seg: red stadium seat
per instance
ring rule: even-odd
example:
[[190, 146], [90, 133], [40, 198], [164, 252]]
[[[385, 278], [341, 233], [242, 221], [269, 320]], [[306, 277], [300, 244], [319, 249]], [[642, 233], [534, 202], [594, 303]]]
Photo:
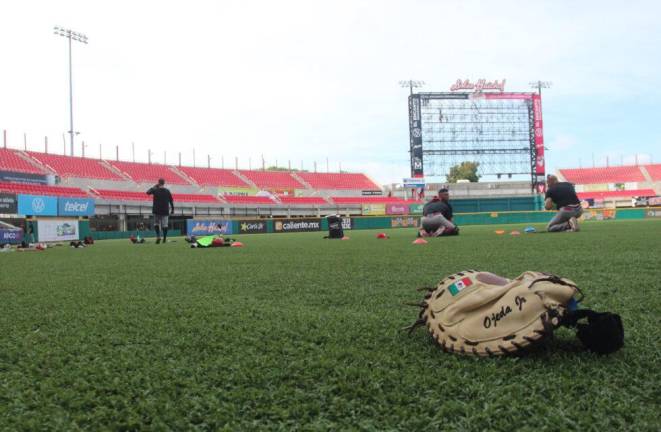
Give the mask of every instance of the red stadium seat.
[[150, 183], [156, 183], [159, 178], [163, 178], [167, 183], [184, 185], [189, 183], [173, 171], [170, 166], [158, 164], [150, 164], [115, 161], [108, 161], [111, 165], [125, 173], [137, 182]]
[[362, 196], [360, 197], [332, 197], [332, 201], [336, 204], [340, 205], [353, 204], [408, 204], [416, 202], [404, 200], [400, 198], [379, 196]]
[[320, 197], [300, 197], [282, 196], [277, 197], [283, 204], [292, 205], [328, 205], [329, 203], [324, 199]]
[[180, 166], [178, 169], [193, 179], [197, 184], [204, 186], [223, 186], [245, 188], [249, 187], [249, 185], [239, 177], [234, 174], [232, 170], [212, 168], [204, 168]]
[[646, 165], [644, 166], [647, 171], [651, 177], [653, 181], [661, 181], [661, 164], [649, 164], [651, 165]]
[[230, 195], [226, 195], [222, 197], [225, 201], [231, 204], [239, 204], [250, 205], [254, 204], [265, 205], [274, 205], [276, 204], [273, 200], [268, 197], [256, 196], [246, 196]]
[[[152, 202], [152, 197], [144, 192], [125, 191], [97, 189], [96, 192], [100, 199], [119, 201], [145, 201]], [[173, 199], [176, 205], [177, 202], [204, 203], [220, 204], [220, 201], [215, 197], [211, 195], [195, 194], [179, 194], [173, 193]]]
[[326, 190], [339, 189], [368, 190], [380, 190], [380, 187], [371, 181], [366, 175], [357, 173], [318, 173], [300, 172], [296, 174], [299, 176], [314, 189], [328, 189]]
[[281, 171], [256, 171], [240, 170], [240, 174], [244, 176], [254, 183], [258, 188], [271, 190], [276, 189], [286, 190], [295, 189], [304, 189], [305, 187], [292, 176], [289, 172]]
[[50, 196], [84, 197], [88, 197], [88, 195], [82, 190], [78, 188], [34, 184], [20, 183], [14, 183], [0, 182], [0, 192], [6, 192], [20, 194], [45, 195]]
[[638, 190], [627, 190], [609, 191], [587, 192], [581, 192], [577, 193], [578, 198], [583, 200], [588, 199], [602, 199], [621, 198], [644, 197], [653, 197], [657, 195], [653, 189], [640, 189]]
[[45, 174], [46, 172], [36, 167], [19, 156], [13, 151], [8, 149], [0, 148], [0, 170], [15, 172], [38, 174]]
[[646, 181], [638, 166], [618, 166], [616, 167], [590, 168], [566, 169], [561, 169], [560, 172], [569, 182], [577, 184], [594, 184], [609, 183], [632, 182], [639, 182]]
[[100, 199], [108, 200], [125, 201], [151, 201], [152, 197], [146, 194], [146, 192], [134, 192], [114, 190], [96, 189], [95, 191]]
[[71, 177], [97, 179], [122, 181], [124, 179], [103, 165], [99, 160], [87, 158], [66, 156], [42, 153], [34, 152], [28, 152], [29, 155], [41, 163], [53, 169], [59, 176], [64, 178]]

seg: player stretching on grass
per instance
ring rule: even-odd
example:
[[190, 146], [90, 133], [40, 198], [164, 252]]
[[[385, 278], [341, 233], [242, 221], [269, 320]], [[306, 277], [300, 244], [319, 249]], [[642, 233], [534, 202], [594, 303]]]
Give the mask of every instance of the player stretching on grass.
[[579, 231], [579, 227], [577, 218], [581, 216], [583, 212], [580, 202], [576, 194], [573, 184], [566, 182], [559, 182], [556, 176], [548, 174], [547, 179], [548, 189], [545, 196], [545, 210], [552, 210], [554, 207], [558, 209], [558, 213], [554, 216], [548, 224], [547, 229], [550, 232], [572, 231], [574, 232]]
[[174, 207], [172, 195], [168, 189], [164, 187], [165, 180], [161, 178], [158, 183], [147, 191], [147, 194], [153, 196], [153, 205], [152, 212], [154, 215], [154, 227], [157, 238], [156, 242], [158, 245], [161, 241], [161, 228], [163, 233], [163, 243], [165, 243], [167, 239], [169, 217], [168, 206], [172, 215], [174, 212]]
[[421, 228], [417, 237], [434, 237], [452, 235], [457, 235], [460, 229], [452, 222], [453, 214], [453, 209], [449, 202], [449, 193], [447, 188], [442, 188], [434, 198], [423, 207], [423, 217], [421, 220]]

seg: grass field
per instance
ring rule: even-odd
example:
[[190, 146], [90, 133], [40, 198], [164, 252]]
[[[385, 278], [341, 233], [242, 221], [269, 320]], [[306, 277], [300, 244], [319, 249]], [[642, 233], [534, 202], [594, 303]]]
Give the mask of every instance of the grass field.
[[[180, 239], [167, 245], [130, 245], [127, 240], [99, 242], [89, 249], [54, 248], [45, 252], [0, 254], [0, 430], [407, 430], [580, 430], [585, 431], [660, 430], [661, 308], [661, 220], [631, 222], [616, 221], [585, 223], [580, 233], [536, 234], [515, 237], [494, 235], [494, 227], [465, 227], [460, 237], [433, 239], [426, 245], [412, 245], [413, 229], [390, 230], [390, 240], [376, 240], [374, 231], [349, 231], [350, 241], [321, 240], [322, 233], [241, 236], [246, 248], [191, 249]], [[517, 358], [474, 359], [443, 353], [421, 329], [410, 337], [399, 330], [415, 320], [418, 310], [401, 304], [423, 298], [416, 288], [433, 284], [445, 275], [472, 267], [514, 277], [526, 270], [548, 271], [574, 279], [586, 294], [585, 307], [621, 313], [626, 328], [625, 348], [612, 356], [600, 357], [584, 351], [570, 330], [560, 330], [550, 348]]]

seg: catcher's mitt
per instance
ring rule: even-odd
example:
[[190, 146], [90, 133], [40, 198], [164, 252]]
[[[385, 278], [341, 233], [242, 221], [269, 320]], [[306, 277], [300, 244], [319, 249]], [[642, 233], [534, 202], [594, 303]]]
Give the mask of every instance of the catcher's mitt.
[[412, 330], [421, 325], [426, 325], [432, 336], [444, 351], [481, 356], [492, 356], [514, 353], [552, 336], [553, 330], [561, 324], [569, 303], [579, 291], [573, 281], [553, 275], [539, 272], [526, 272], [512, 280], [502, 278], [491, 273], [469, 270], [451, 275], [440, 281], [437, 287], [430, 289], [422, 303], [419, 319], [408, 329]]

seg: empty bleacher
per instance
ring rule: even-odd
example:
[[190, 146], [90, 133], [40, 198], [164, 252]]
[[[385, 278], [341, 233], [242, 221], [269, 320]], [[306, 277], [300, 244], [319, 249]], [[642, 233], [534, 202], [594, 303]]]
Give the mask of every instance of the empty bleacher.
[[74, 157], [34, 152], [28, 152], [29, 156], [45, 166], [56, 172], [59, 176], [65, 178], [70, 177], [122, 181], [124, 179], [106, 167], [100, 160], [80, 157]]
[[[109, 190], [99, 189], [94, 191], [99, 199], [114, 201], [152, 201], [152, 197], [144, 192]], [[176, 205], [177, 202], [195, 203], [221, 204], [217, 198], [211, 195], [195, 194], [179, 194], [173, 193], [173, 199]]]
[[588, 168], [566, 169], [561, 169], [560, 172], [565, 178], [568, 181], [575, 184], [602, 184], [613, 183], [636, 182], [641, 182], [645, 181], [645, 177], [638, 166], [616, 166], [614, 167]]
[[105, 200], [118, 201], [151, 201], [152, 197], [148, 195], [144, 192], [126, 191], [114, 190], [96, 189], [93, 191], [97, 195], [99, 199]]
[[376, 196], [362, 196], [360, 197], [333, 197], [331, 198], [334, 203], [338, 205], [366, 204], [404, 204], [413, 203], [416, 201], [408, 201], [401, 198], [392, 197]]
[[262, 196], [250, 196], [228, 195], [223, 196], [223, 200], [230, 204], [247, 205], [275, 205], [276, 203], [271, 198]]
[[198, 184], [202, 186], [220, 186], [246, 188], [250, 186], [236, 175], [230, 169], [204, 168], [180, 166], [178, 169], [195, 181]]
[[366, 175], [358, 173], [322, 173], [298, 172], [297, 175], [314, 189], [321, 190], [347, 189], [354, 190], [380, 190], [380, 187], [371, 181]]
[[607, 191], [585, 192], [578, 192], [577, 195], [581, 200], [590, 199], [611, 199], [622, 198], [645, 197], [656, 196], [655, 190], [651, 189], [639, 189], [635, 190], [627, 190]]
[[644, 167], [654, 182], [661, 181], [661, 164], [652, 164], [648, 165], [645, 165]]
[[13, 151], [8, 149], [0, 148], [0, 170], [15, 172], [35, 174], [45, 174], [46, 172], [27, 161]]
[[88, 197], [88, 195], [82, 190], [78, 188], [44, 185], [23, 183], [14, 183], [0, 182], [0, 192], [6, 192], [20, 194], [42, 195], [53, 196], [82, 197]]
[[138, 163], [118, 161], [108, 161], [109, 164], [127, 175], [136, 182], [143, 183], [155, 184], [159, 178], [163, 178], [168, 183], [179, 185], [184, 185], [189, 183], [177, 174], [168, 165]]
[[289, 172], [283, 171], [258, 171], [240, 170], [239, 173], [248, 179], [261, 189], [274, 190], [282, 190], [303, 189], [306, 187], [296, 180]]
[[278, 199], [282, 204], [291, 205], [312, 205], [316, 206], [321, 205], [327, 205], [329, 204], [324, 198], [320, 197], [301, 197], [283, 196], [279, 196]]

